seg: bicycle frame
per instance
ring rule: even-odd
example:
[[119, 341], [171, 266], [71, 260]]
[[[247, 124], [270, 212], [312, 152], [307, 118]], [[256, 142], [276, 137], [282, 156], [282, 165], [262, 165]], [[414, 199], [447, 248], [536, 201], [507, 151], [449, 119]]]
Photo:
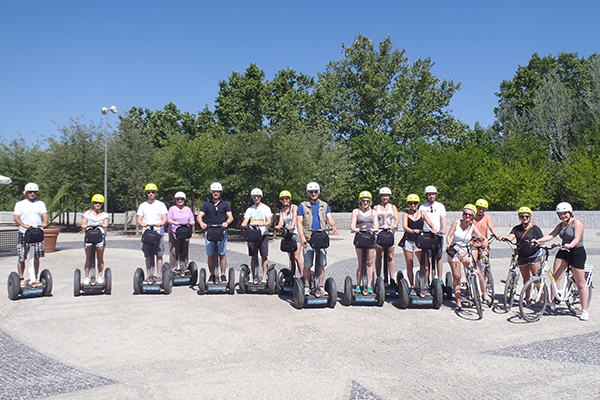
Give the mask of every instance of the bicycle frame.
[[[472, 252], [471, 245], [454, 244], [454, 248], [466, 248], [469, 260], [467, 268], [462, 261], [461, 263], [466, 279], [466, 287], [471, 300], [476, 308], [480, 318], [483, 316], [483, 312], [481, 303], [482, 301], [481, 297], [483, 293], [478, 275], [475, 266], [477, 262], [474, 257]], [[484, 240], [475, 238], [472, 240]], [[475, 287], [473, 287], [473, 283], [469, 282], [474, 282]]]

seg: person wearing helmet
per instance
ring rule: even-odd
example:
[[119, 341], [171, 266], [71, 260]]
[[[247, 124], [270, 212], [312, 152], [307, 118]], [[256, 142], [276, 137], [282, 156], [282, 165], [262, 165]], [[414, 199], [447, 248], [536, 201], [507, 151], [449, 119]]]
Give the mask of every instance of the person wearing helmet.
[[[290, 192], [284, 189], [279, 195], [280, 200], [283, 205], [283, 207], [280, 212], [279, 224], [274, 229], [281, 230], [284, 226], [291, 233], [293, 238], [297, 243], [301, 243], [300, 237], [296, 228], [297, 226], [297, 212], [298, 206], [291, 203], [292, 197]], [[292, 259], [294, 257], [297, 267], [301, 277], [303, 274], [303, 262], [300, 256], [301, 246], [298, 246], [296, 253], [289, 253], [290, 261], [290, 269], [291, 271]]]
[[[437, 195], [437, 188], [434, 186], [427, 186], [424, 191], [427, 201], [420, 206], [419, 209], [426, 212], [434, 225], [430, 225], [426, 222], [423, 228], [423, 232], [433, 232], [433, 228], [443, 235], [445, 235], [447, 231], [447, 227], [446, 210], [444, 205], [436, 201]], [[437, 275], [440, 279], [440, 283], [443, 285], [442, 277], [443, 275], [443, 262], [442, 260], [443, 250], [441, 246], [436, 257]], [[424, 279], [428, 280], [428, 275], [426, 275]]]
[[149, 183], [145, 186], [145, 190], [147, 197], [147, 201], [139, 205], [137, 212], [137, 223], [143, 228], [142, 232], [148, 229], [149, 225], [159, 229], [158, 231], [161, 237], [159, 243], [155, 245], [143, 243], [142, 248], [146, 260], [147, 274], [148, 277], [152, 276], [153, 257], [156, 256], [156, 263], [157, 277], [160, 281], [162, 272], [164, 248], [164, 226], [167, 221], [167, 216], [168, 212], [165, 204], [161, 201], [156, 199], [157, 191], [157, 186], [153, 183]]
[[[196, 219], [203, 230], [207, 230], [208, 225], [218, 225], [227, 228], [234, 220], [231, 208], [229, 204], [221, 198], [223, 188], [219, 182], [213, 182], [210, 187], [211, 198], [203, 204]], [[221, 276], [221, 282], [227, 282], [226, 272], [227, 268], [226, 248], [228, 235], [226, 229], [223, 231], [223, 240], [218, 242], [218, 253]], [[216, 257], [213, 244], [209, 242], [207, 236], [208, 232], [205, 232], [205, 238], [206, 250], [208, 258], [208, 263], [210, 274], [209, 281], [217, 282], [217, 278], [219, 271], [215, 271], [216, 263]]]
[[[390, 187], [382, 187], [379, 192], [381, 203], [376, 206], [375, 210], [378, 216], [379, 229], [389, 229], [394, 235], [399, 222], [399, 216], [398, 211], [395, 205], [390, 203], [392, 193]], [[387, 257], [390, 280], [389, 285], [394, 286], [396, 285], [394, 278], [395, 274], [394, 247], [387, 248], [387, 254], [384, 255], [384, 250], [381, 246], [377, 246], [376, 250], [375, 263], [377, 276], [381, 276], [382, 260], [383, 257]]]
[[86, 255], [85, 272], [84, 285], [90, 285], [90, 274], [92, 262], [92, 246], [95, 246], [96, 252], [98, 275], [95, 282], [100, 285], [104, 285], [104, 278], [103, 274], [104, 268], [104, 252], [106, 245], [106, 230], [109, 224], [109, 216], [103, 209], [104, 202], [105, 200], [103, 195], [99, 194], [95, 194], [92, 198], [92, 209], [85, 212], [82, 217], [81, 227], [84, 231], [89, 227], [98, 227], [102, 233], [103, 237], [101, 242], [92, 244], [84, 241], [84, 247]]
[[[359, 196], [359, 207], [352, 211], [351, 222], [351, 231], [357, 233], [364, 231], [376, 232], [379, 228], [379, 219], [376, 211], [371, 208], [372, 201], [372, 197], [371, 193], [367, 191], [362, 191]], [[357, 283], [356, 290], [357, 294], [361, 293], [360, 283], [362, 282], [363, 264], [362, 266], [363, 256], [363, 252], [366, 252], [367, 290], [368, 294], [373, 294], [372, 282], [373, 274], [373, 263], [374, 249], [377, 247], [374, 235], [371, 248], [366, 249], [355, 247], [358, 260], [357, 274]]]
[[[17, 267], [20, 280], [20, 284], [22, 287], [26, 285], [24, 278], [25, 262], [31, 245], [25, 241], [25, 233], [32, 227], [36, 227], [45, 228], [48, 223], [48, 218], [46, 206], [44, 202], [37, 199], [37, 194], [39, 190], [38, 185], [34, 183], [27, 183], [24, 188], [23, 194], [26, 198], [16, 203], [14, 210], [14, 221], [19, 227], [18, 239], [17, 243], [18, 265]], [[32, 279], [31, 286], [37, 286], [41, 284], [38, 280], [39, 266], [39, 258], [45, 256], [45, 251], [44, 242], [34, 243], [34, 259], [35, 277], [29, 277]]]
[[180, 246], [180, 242], [175, 234], [180, 225], [188, 224], [193, 226], [195, 221], [193, 212], [190, 208], [186, 206], [186, 193], [179, 191], [174, 196], [175, 205], [171, 206], [168, 211], [167, 217], [167, 221], [169, 225], [169, 230], [170, 263], [173, 273], [178, 267], [178, 260], [183, 259], [186, 271], [188, 267], [189, 239], [184, 239], [181, 244], [181, 248], [182, 254], [178, 254]]
[[[319, 199], [320, 193], [320, 186], [315, 182], [309, 182], [306, 189], [308, 197], [308, 201], [303, 201], [298, 207], [298, 229], [303, 249], [304, 259], [304, 276], [303, 274], [305, 296], [310, 295], [309, 282], [311, 269], [313, 264], [314, 254], [314, 250], [308, 242], [311, 236], [311, 230], [325, 229], [327, 225], [331, 226], [334, 235], [339, 234], [329, 206], [327, 203]], [[326, 293], [324, 289], [324, 270], [327, 264], [327, 249], [320, 249], [320, 264], [319, 289], [321, 293]]]
[[[488, 231], [494, 236], [499, 237], [496, 231], [494, 226], [490, 215], [485, 214], [485, 213], [489, 206], [488, 202], [484, 199], [481, 198], [476, 201], [475, 205], [477, 210], [473, 223], [483, 235], [487, 237]], [[489, 255], [489, 248], [483, 247], [483, 244], [479, 242], [475, 244], [475, 248], [473, 250], [474, 259], [478, 259], [478, 249], [483, 248]]]
[[[476, 237], [484, 240], [484, 245], [487, 246], [487, 239], [473, 223], [477, 209], [473, 204], [466, 204], [463, 209], [462, 218], [453, 222], [446, 238], [446, 250], [448, 250], [456, 244], [464, 246], [470, 245], [472, 237]], [[461, 294], [461, 264], [466, 267], [469, 265], [469, 255], [466, 247], [459, 247], [453, 257], [448, 253], [448, 262], [452, 271], [454, 292], [456, 301], [456, 305], [458, 310], [462, 309]], [[475, 262], [476, 271], [482, 288], [485, 288], [485, 281], [481, 270]], [[486, 292], [482, 299], [488, 303], [492, 300]]]
[[517, 253], [519, 257], [518, 262], [522, 277], [524, 283], [528, 281], [532, 275], [536, 275], [540, 266], [540, 262], [541, 250], [533, 243], [533, 239], [541, 239], [544, 235], [539, 226], [533, 224], [532, 220], [532, 210], [528, 207], [522, 207], [518, 209], [518, 214], [521, 224], [514, 226], [508, 236], [501, 236], [499, 240], [517, 240]]
[[417, 296], [414, 287], [414, 271], [414, 259], [421, 260], [421, 250], [416, 245], [416, 240], [420, 232], [423, 231], [425, 222], [430, 226], [434, 226], [432, 233], [438, 233], [428, 214], [419, 208], [420, 200], [419, 196], [415, 194], [411, 194], [407, 196], [407, 208], [403, 214], [403, 226], [404, 234], [399, 246], [403, 248], [407, 269], [407, 275], [411, 288], [410, 295]]
[[259, 226], [262, 234], [261, 241], [257, 243], [248, 242], [248, 250], [249, 254], [252, 258], [251, 263], [252, 276], [257, 277], [255, 256], [260, 252], [263, 272], [262, 277], [262, 282], [267, 283], [268, 251], [268, 226], [270, 226], [272, 221], [272, 211], [266, 204], [262, 203], [263, 191], [258, 188], [254, 188], [251, 192], [251, 196], [254, 204], [246, 210], [241, 227], [245, 229], [249, 224]]
[[[587, 256], [583, 243], [583, 236], [584, 226], [582, 221], [573, 217], [573, 209], [570, 203], [564, 202], [560, 202], [556, 208], [557, 216], [561, 222], [557, 225], [551, 233], [535, 241], [542, 244], [553, 239], [558, 235], [562, 240], [562, 248], [557, 252], [554, 262], [553, 272], [558, 288], [562, 277], [568, 266], [571, 266], [573, 277], [576, 283], [582, 306], [582, 311], [579, 316], [580, 320], [585, 321], [589, 320], [588, 309], [588, 301], [589, 297], [584, 268]], [[554, 292], [550, 295], [554, 298]], [[554, 299], [550, 298], [551, 304]]]

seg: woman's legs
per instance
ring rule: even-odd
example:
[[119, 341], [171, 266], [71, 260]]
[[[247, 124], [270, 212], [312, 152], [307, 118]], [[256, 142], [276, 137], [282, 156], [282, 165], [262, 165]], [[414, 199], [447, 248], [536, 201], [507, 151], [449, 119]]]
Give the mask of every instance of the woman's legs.
[[453, 278], [453, 288], [457, 306], [462, 306], [461, 297], [461, 265], [460, 261], [456, 260], [449, 260], [448, 263], [449, 263]]

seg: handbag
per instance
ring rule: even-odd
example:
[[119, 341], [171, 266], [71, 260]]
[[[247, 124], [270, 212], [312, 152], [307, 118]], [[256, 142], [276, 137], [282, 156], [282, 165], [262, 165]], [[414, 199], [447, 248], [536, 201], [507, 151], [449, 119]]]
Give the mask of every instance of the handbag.
[[84, 238], [85, 243], [89, 243], [94, 244], [101, 243], [103, 239], [103, 235], [101, 230], [96, 227], [92, 227], [94, 228], [87, 229], [85, 232], [85, 240]]
[[42, 229], [40, 228], [31, 228], [26, 231], [24, 236], [25, 238], [26, 243], [35, 243], [42, 242], [44, 239], [44, 233]]
[[372, 248], [372, 247], [374, 240], [374, 234], [369, 232], [359, 232], [355, 234], [354, 243], [355, 248], [366, 249]]
[[189, 225], [181, 225], [176, 229], [175, 233], [176, 239], [180, 241], [181, 240], [186, 240], [192, 237], [192, 227]]
[[246, 233], [246, 241], [249, 242], [257, 243], [261, 241], [262, 237], [262, 233], [260, 229], [247, 228]]
[[441, 245], [441, 237], [431, 232], [420, 232], [417, 237], [415, 243], [417, 247], [423, 250], [430, 250], [435, 248], [439, 248]]
[[329, 236], [326, 232], [316, 231], [318, 232], [313, 232], [309, 241], [310, 246], [314, 249], [319, 249], [328, 248], [329, 246]]
[[404, 234], [400, 241], [399, 240], [398, 246], [402, 248], [404, 248], [407, 238], [406, 240], [406, 234]]
[[286, 237], [281, 240], [280, 249], [283, 252], [290, 253], [294, 253], [297, 251], [298, 247], [296, 240], [291, 237]]
[[446, 252], [450, 258], [453, 258], [456, 254], [458, 252], [456, 248], [453, 246], [452, 246], [447, 249], [446, 248]]
[[377, 244], [382, 247], [393, 247], [394, 243], [394, 234], [390, 231], [381, 231], [377, 236]]
[[151, 229], [148, 229], [143, 232], [141, 240], [144, 244], [147, 244], [153, 246], [157, 245], [160, 242], [161, 236], [158, 232]]
[[220, 227], [210, 227], [207, 232], [207, 240], [211, 242], [220, 242], [220, 241], [224, 240], [224, 228]]

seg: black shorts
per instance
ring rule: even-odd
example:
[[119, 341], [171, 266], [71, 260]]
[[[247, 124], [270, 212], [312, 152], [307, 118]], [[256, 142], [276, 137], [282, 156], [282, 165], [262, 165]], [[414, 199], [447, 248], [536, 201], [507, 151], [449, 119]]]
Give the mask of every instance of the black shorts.
[[258, 255], [257, 251], [259, 251], [261, 256], [266, 257], [268, 257], [268, 248], [269, 242], [268, 237], [267, 235], [263, 235], [262, 237], [261, 235], [261, 241], [257, 243], [255, 242], [248, 242], [248, 248], [249, 256]]
[[567, 261], [572, 268], [584, 270], [585, 264], [587, 257], [584, 247], [577, 247], [570, 250], [571, 251], [563, 250], [557, 251], [556, 258]]

